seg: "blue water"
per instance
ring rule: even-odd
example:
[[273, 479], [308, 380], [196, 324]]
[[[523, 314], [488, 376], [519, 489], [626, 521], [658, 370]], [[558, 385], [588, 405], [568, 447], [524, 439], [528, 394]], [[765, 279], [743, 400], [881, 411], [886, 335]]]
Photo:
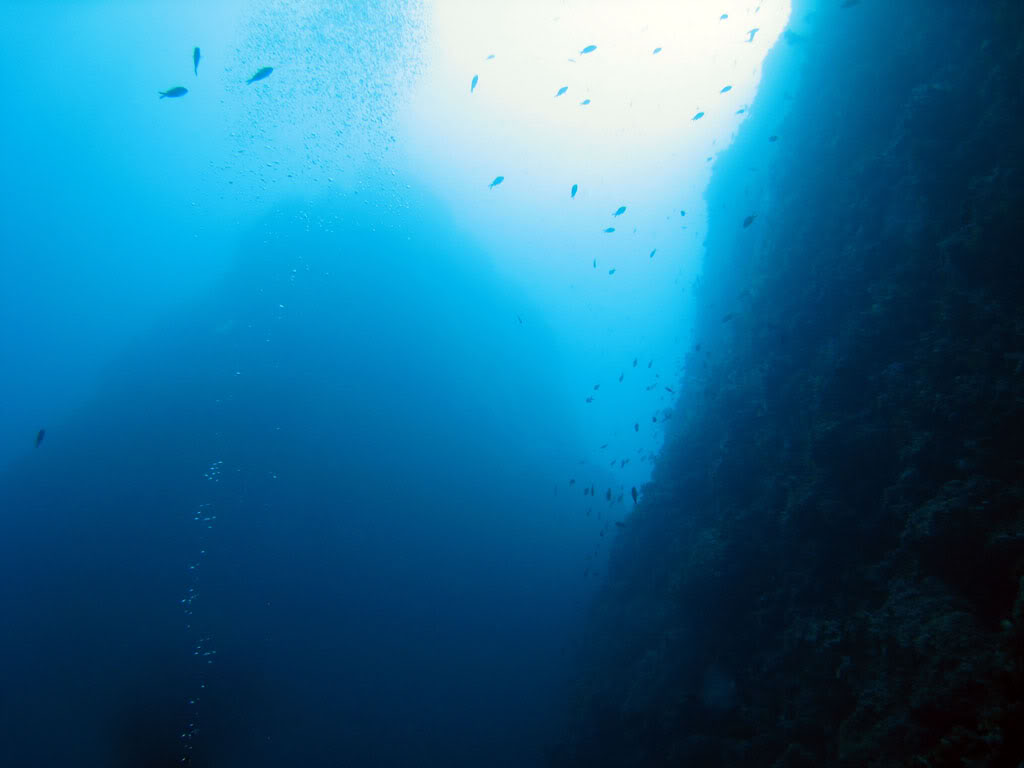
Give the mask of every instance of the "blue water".
[[[565, 204], [595, 205], [607, 214], [551, 212], [567, 228], [583, 220], [590, 238], [561, 294], [545, 283], [513, 278], [451, 200], [496, 206], [525, 187], [514, 166], [487, 169], [471, 186], [453, 175], [447, 196], [390, 161], [404, 149], [388, 128], [423, 68], [425, 10], [412, 3], [338, 6], [148, 5], [11, 3], [0, 9], [0, 71], [8, 72], [0, 130], [3, 173], [0, 380], [0, 717], [5, 765], [192, 766], [536, 766], [564, 723], [572, 665], [610, 542], [648, 474], [671, 412], [686, 339], [687, 292], [699, 261], [701, 185], [689, 182], [687, 197], [665, 201], [673, 234], [654, 243], [629, 222], [645, 205], [600, 188], [601, 172], [587, 167], [578, 200], [572, 179], [557, 180]], [[529, 238], [531, 224], [495, 208], [487, 215]], [[635, 256], [615, 256], [613, 237], [630, 237]], [[622, 201], [629, 203], [613, 234], [601, 233]], [[590, 396], [605, 406], [589, 421], [582, 409]], [[249, 86], [244, 81], [272, 61], [276, 71]], [[157, 96], [175, 85], [190, 91], [176, 100]], [[647, 264], [666, 271], [630, 284]], [[593, 280], [626, 280], [623, 294]], [[332, 109], [319, 112], [328, 76]]]

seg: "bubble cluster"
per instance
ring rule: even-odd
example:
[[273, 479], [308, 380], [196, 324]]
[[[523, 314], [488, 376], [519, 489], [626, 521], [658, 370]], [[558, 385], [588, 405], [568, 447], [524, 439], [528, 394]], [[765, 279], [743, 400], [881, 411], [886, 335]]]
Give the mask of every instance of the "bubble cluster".
[[[217, 651], [212, 645], [212, 636], [195, 628], [195, 605], [200, 595], [202, 565], [207, 555], [207, 538], [217, 519], [212, 502], [199, 503], [192, 513], [192, 521], [199, 526], [197, 555], [184, 565], [189, 581], [184, 596], [179, 600], [186, 622], [186, 629], [195, 636], [190, 647], [197, 689], [186, 701], [187, 714], [185, 726], [179, 734], [182, 752], [179, 764], [191, 766], [195, 747], [195, 740], [199, 732], [200, 705], [207, 686], [207, 671], [215, 660]], [[217, 460], [210, 463], [202, 475], [207, 482], [219, 484], [223, 469], [223, 460]]]

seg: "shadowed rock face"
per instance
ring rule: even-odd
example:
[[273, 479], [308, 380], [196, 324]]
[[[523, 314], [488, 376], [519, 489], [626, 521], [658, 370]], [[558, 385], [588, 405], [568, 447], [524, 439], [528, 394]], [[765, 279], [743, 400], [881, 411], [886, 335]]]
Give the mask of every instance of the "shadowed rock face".
[[[617, 542], [609, 579], [597, 604], [573, 702], [574, 727], [552, 753], [552, 766], [786, 766], [1017, 765], [1024, 748], [1021, 730], [1024, 656], [1024, 536], [1019, 437], [1024, 430], [1024, 285], [1019, 268], [1017, 214], [1024, 203], [1024, 146], [1019, 129], [1022, 84], [1004, 73], [1024, 71], [1023, 6], [1013, 1], [950, 7], [914, 2], [899, 11], [866, 2], [823, 8], [805, 25], [806, 3], [795, 3], [793, 29], [767, 63], [763, 100], [717, 168], [709, 195], [710, 231], [695, 342], [679, 404], [690, 407]], [[800, 84], [772, 86], [772, 77], [799, 65]], [[752, 164], [771, 168], [751, 179]], [[741, 225], [757, 209], [756, 227]]]

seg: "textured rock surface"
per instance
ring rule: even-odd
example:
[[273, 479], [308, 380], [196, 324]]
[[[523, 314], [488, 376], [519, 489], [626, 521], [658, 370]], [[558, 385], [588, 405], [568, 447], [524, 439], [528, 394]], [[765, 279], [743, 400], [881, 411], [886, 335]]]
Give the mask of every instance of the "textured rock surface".
[[[1018, 766], [1024, 758], [1024, 279], [1021, 242], [1024, 201], [1024, 4], [1018, 2], [881, 4], [864, 1], [849, 8], [821, 7], [810, 23], [797, 2], [793, 26], [766, 77], [799, 59], [802, 77], [778, 120], [755, 111], [717, 170], [709, 195], [710, 233], [704, 275], [695, 295], [702, 308], [673, 435], [635, 512], [618, 538], [606, 585], [595, 608], [572, 702], [574, 724], [552, 756], [552, 765], [625, 766]], [[741, 173], [770, 133], [779, 136], [742, 197]]]

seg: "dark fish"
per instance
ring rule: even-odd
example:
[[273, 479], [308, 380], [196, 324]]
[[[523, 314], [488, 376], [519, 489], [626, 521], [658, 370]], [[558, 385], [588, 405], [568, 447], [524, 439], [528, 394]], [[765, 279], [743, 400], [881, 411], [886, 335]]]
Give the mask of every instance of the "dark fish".
[[653, 51], [653, 55], [655, 55], [661, 52], [662, 50], [662, 48], [660, 47], [656, 47]]
[[639, 423], [635, 423], [634, 426], [635, 433], [639, 431]]
[[636, 488], [635, 486], [631, 488], [631, 495], [634, 502], [635, 503], [637, 503], [638, 497], [638, 493]]
[[193, 54], [194, 73], [197, 77], [198, 71], [198, 66], [200, 59], [200, 47], [194, 47]]
[[656, 415], [652, 415], [652, 423], [657, 423], [657, 419]]
[[627, 210], [626, 206], [621, 206], [613, 213], [613, 217], [617, 217], [622, 215]]
[[496, 186], [501, 184], [504, 180], [504, 176], [497, 176], [489, 185], [489, 190]]
[[620, 521], [616, 521], [615, 524], [618, 528], [624, 528], [625, 526], [625, 524], [624, 523]]
[[650, 252], [649, 257], [649, 258], [653, 258], [655, 254], [657, 249], [654, 249]]
[[638, 363], [638, 359], [636, 358], [635, 357], [632, 364], [634, 368], [635, 367], [636, 367]]
[[684, 210], [680, 210], [680, 215], [681, 217], [685, 217], [686, 213], [686, 211]]
[[595, 493], [595, 489], [593, 485], [593, 483], [590, 488], [590, 494], [592, 497], [596, 495]]
[[608, 271], [609, 276], [610, 275], [614, 275], [617, 269], [613, 268]]
[[187, 94], [188, 90], [184, 87], [178, 86], [163, 92], [158, 92], [161, 99], [166, 98], [179, 98]]
[[588, 45], [581, 50], [579, 54], [587, 54], [596, 50], [597, 46], [595, 45]]
[[479, 76], [475, 74], [472, 78], [471, 83], [471, 94], [474, 92], [479, 80]]
[[696, 113], [692, 119], [694, 121], [701, 119], [705, 114], [705, 112], [701, 111]]
[[595, 391], [599, 390], [600, 384], [596, 384], [592, 387]]
[[45, 438], [46, 430], [41, 428], [37, 433], [35, 440], [35, 446], [37, 449]]
[[648, 367], [649, 370], [652, 366], [653, 362], [653, 360], [650, 360], [647, 367]]
[[585, 401], [587, 403], [592, 403], [594, 398], [592, 397], [594, 396], [588, 396]]
[[523, 322], [521, 316], [518, 314], [516, 316], [519, 324], [523, 324], [521, 323]]
[[620, 373], [618, 380], [620, 383], [622, 382], [624, 377], [624, 373]]
[[724, 94], [732, 90], [732, 86], [731, 85], [727, 85], [720, 90], [720, 94]]
[[600, 449], [604, 449], [607, 448], [608, 444], [607, 443], [600, 446]]
[[588, 105], [591, 103], [591, 99], [587, 98], [580, 102], [580, 105]]
[[744, 219], [743, 228], [749, 228], [753, 222], [756, 218], [756, 214], [753, 214], [748, 216]]
[[578, 191], [578, 186], [577, 184], [573, 184], [571, 188], [571, 194], [570, 192], [571, 199], [574, 199]]
[[571, 486], [575, 484], [575, 479], [570, 479], [569, 484]]
[[557, 92], [555, 95], [556, 98], [566, 93], [568, 89], [568, 86], [562, 86]]
[[630, 459], [622, 459], [620, 463], [620, 468], [624, 467], [624, 466], [630, 462]]
[[611, 501], [612, 496], [612, 492], [610, 488], [608, 488], [606, 492], [606, 500]]
[[771, 142], [775, 142], [779, 139], [777, 135], [773, 135], [769, 137], [768, 141]]
[[590, 488], [584, 488], [584, 495], [587, 496], [589, 495]]
[[249, 79], [245, 82], [250, 85], [254, 82], [265, 79], [273, 72], [273, 67], [262, 67]]
[[593, 268], [597, 269], [596, 268], [596, 258], [594, 258], [593, 261]]
[[748, 31], [749, 37], [745, 42], [752, 42], [756, 34], [759, 30], [759, 28], [754, 28]]
[[728, 322], [734, 318], [735, 317], [735, 313], [727, 313], [722, 317], [721, 322], [724, 323]]
[[611, 233], [615, 232], [615, 228], [613, 227], [608, 227], [603, 230], [604, 233]]
[[671, 388], [667, 386], [664, 386], [665, 390], [670, 393], [674, 393], [674, 390]]

